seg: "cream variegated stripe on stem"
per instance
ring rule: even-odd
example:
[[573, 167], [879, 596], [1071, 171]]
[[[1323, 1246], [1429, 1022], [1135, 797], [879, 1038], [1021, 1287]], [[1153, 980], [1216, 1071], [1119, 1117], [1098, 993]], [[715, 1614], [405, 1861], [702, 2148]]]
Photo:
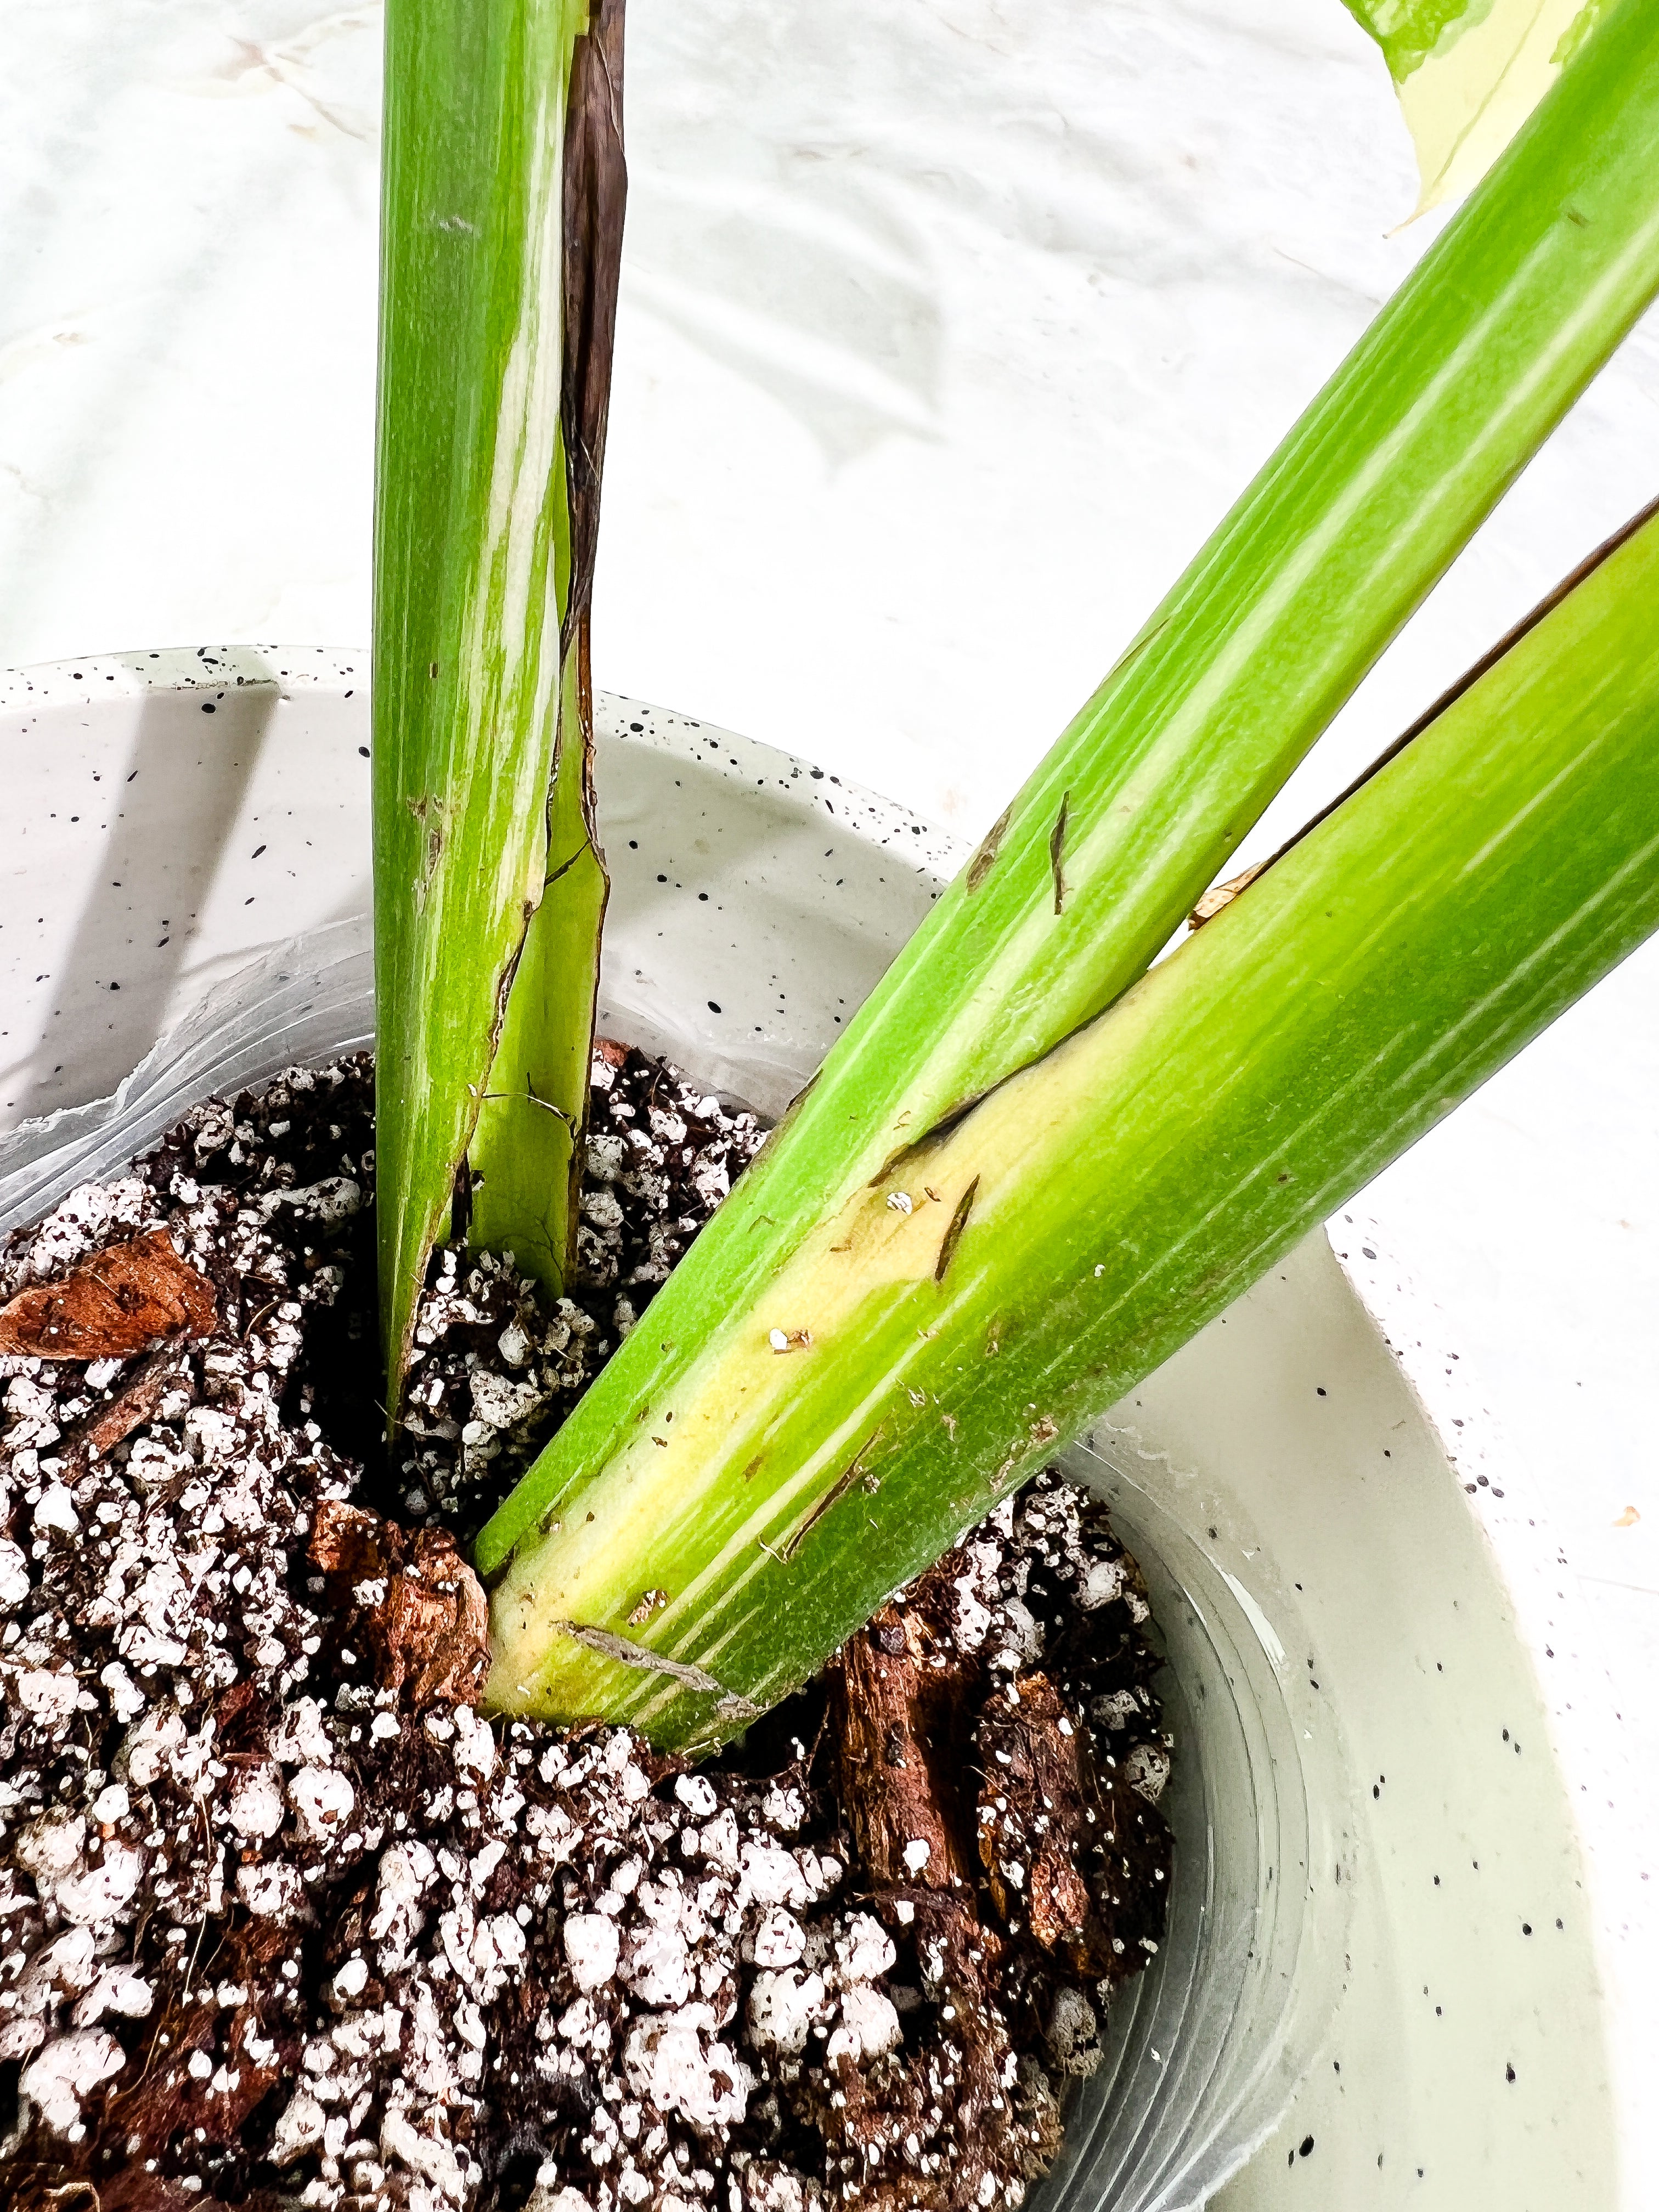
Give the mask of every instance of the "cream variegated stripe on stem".
[[574, 49], [564, 152], [563, 364], [562, 416], [570, 513], [568, 585], [562, 586], [562, 670], [558, 756], [549, 805], [544, 882], [513, 979], [502, 1031], [468, 1153], [471, 1242], [485, 1249], [513, 1252], [521, 1267], [556, 1293], [563, 1290], [574, 1244], [603, 918], [610, 885], [596, 831], [589, 624], [609, 398], [626, 175], [622, 148], [623, 0], [598, 0], [590, 27]]
[[[634, 1511], [611, 1474], [634, 1462], [642, 1422], [699, 1398], [698, 1376], [721, 1371], [779, 1317], [778, 1285], [819, 1265], [836, 1224], [895, 1158], [951, 1126], [983, 1097], [1091, 1021], [1139, 976], [1385, 645], [1659, 289], [1659, 9], [1627, 0], [1589, 40], [1519, 137], [1285, 440], [900, 956], [790, 1115], [543, 1457], [478, 1539], [480, 1569], [535, 1577], [551, 1522]], [[822, 1449], [834, 1459], [860, 1419], [858, 1371], [814, 1402], [823, 1436], [787, 1466], [769, 1459], [764, 1481], [793, 1485]], [[678, 1446], [670, 1455], [694, 1517], [716, 1474]], [[813, 1648], [813, 1618], [793, 1609], [775, 1633]], [[605, 1634], [622, 1632], [625, 1612], [569, 1616]], [[747, 1478], [750, 1511], [762, 1505], [759, 1469]]]
[[[738, 1328], [714, 1334], [670, 1386], [647, 1393], [601, 1478], [555, 1504], [541, 1540], [521, 1548], [493, 1594], [491, 1701], [507, 1710], [628, 1717], [666, 1744], [707, 1745], [799, 1683], [884, 1597], [1170, 1353], [1659, 925], [1659, 522], [1648, 521], [1360, 788], [1115, 1006], [850, 1197], [822, 1237], [795, 1255]], [[646, 1589], [669, 1594], [644, 1628], [627, 1625]]]
[[[416, 1299], [434, 1240], [467, 1224], [467, 1152], [491, 1089], [508, 994], [529, 923], [549, 885], [549, 799], [560, 742], [562, 690], [574, 552], [566, 343], [568, 112], [574, 59], [590, 29], [586, 0], [388, 0], [380, 363], [375, 554], [374, 797], [376, 922], [378, 1201], [382, 1322], [395, 1410]], [[559, 1010], [586, 1042], [593, 999], [590, 971]]]

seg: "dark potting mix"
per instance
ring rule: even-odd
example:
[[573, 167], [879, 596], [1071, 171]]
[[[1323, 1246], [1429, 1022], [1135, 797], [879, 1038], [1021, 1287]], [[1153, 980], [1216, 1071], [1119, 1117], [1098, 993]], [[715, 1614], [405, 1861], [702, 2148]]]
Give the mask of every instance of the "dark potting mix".
[[455, 2212], [828, 2212], [831, 2206], [1016, 2207], [1054, 2157], [1068, 2082], [1094, 2070], [1109, 1992], [1155, 1953], [1164, 1926], [1170, 1844], [1155, 1803], [1169, 1772], [1140, 1578], [1093, 1498], [1049, 1473], [1006, 1503], [856, 1635], [823, 1675], [717, 1763], [689, 1771], [627, 1729], [484, 1717], [487, 1599], [466, 1563], [467, 1542], [569, 1409], [757, 1146], [759, 1132], [666, 1066], [607, 1045], [596, 1056], [576, 1299], [550, 1300], [503, 1259], [441, 1252], [420, 1312], [406, 1427], [389, 1462], [375, 1394], [371, 1064], [355, 1059], [197, 1109], [126, 1176], [79, 1188], [0, 1253], [0, 2201], [31, 2212], [182, 2212], [221, 2205]]

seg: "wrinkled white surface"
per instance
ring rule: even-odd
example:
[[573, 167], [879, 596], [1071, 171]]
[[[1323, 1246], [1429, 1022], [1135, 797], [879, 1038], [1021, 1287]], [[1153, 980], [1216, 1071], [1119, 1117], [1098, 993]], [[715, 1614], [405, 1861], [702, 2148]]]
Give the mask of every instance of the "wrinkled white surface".
[[[632, 0], [629, 69], [632, 202], [594, 653], [599, 681], [805, 750], [969, 835], [990, 817], [1432, 234], [1387, 234], [1412, 199], [1411, 157], [1381, 69], [1336, 0]], [[13, 0], [0, 26], [0, 659], [222, 636], [367, 635], [378, 10], [277, 0]], [[1638, 957], [1366, 1195], [1382, 1271], [1407, 1263], [1443, 1310], [1416, 1331], [1463, 1355], [1595, 1602], [1636, 1749], [1659, 1759], [1659, 1726], [1638, 1686], [1659, 1655], [1655, 1124], [1659, 955]], [[1245, 849], [1266, 850], [1659, 481], [1652, 326], [1603, 377]]]

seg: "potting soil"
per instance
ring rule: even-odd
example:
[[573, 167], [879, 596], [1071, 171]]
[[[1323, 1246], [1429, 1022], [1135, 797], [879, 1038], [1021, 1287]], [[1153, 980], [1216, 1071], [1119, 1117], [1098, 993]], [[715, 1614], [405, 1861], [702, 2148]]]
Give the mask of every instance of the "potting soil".
[[[483, 1720], [485, 1601], [460, 1549], [602, 1364], [759, 1142], [757, 1128], [663, 1065], [608, 1047], [596, 1058], [577, 1301], [547, 1299], [504, 1260], [441, 1253], [420, 1312], [407, 1429], [388, 1469], [374, 1397], [372, 1069], [356, 1060], [198, 1109], [125, 1178], [78, 1190], [0, 1254], [0, 1296], [18, 1329], [90, 1326], [137, 1272], [185, 1317], [170, 1341], [88, 1361], [23, 1351], [0, 1358], [0, 2197], [11, 2204], [128, 2212], [282, 2203], [432, 2212], [827, 2212], [835, 2206], [1017, 2206], [1057, 2148], [1065, 2083], [1098, 2063], [1104, 1997], [1157, 1949], [1170, 1849], [1155, 1802], [1168, 1773], [1139, 1579], [1093, 1499], [1045, 1475], [890, 1603], [819, 1681], [719, 1764], [687, 1773], [625, 1729]], [[155, 1257], [194, 1273], [155, 1287]]]

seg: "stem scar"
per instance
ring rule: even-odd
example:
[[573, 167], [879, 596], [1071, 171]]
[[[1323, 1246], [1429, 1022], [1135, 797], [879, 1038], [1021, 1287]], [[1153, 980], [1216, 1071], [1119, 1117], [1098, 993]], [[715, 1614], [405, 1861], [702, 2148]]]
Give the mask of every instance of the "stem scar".
[[1070, 794], [1068, 791], [1063, 796], [1049, 838], [1049, 854], [1054, 888], [1054, 911], [1056, 916], [1062, 914], [1066, 889], [1063, 869], [1065, 846], [1068, 822]]
[[976, 1175], [964, 1190], [954, 1211], [941, 1243], [934, 1270], [935, 1283], [942, 1284], [966, 1225], [979, 1188], [980, 1177]]
[[544, 877], [544, 892], [557, 882], [585, 856], [593, 849], [585, 840], [568, 857]]
[[573, 1117], [563, 1109], [537, 1096], [526, 1079], [526, 1089], [524, 1094], [477, 1090], [475, 1085], [468, 1085], [469, 1092], [481, 1102], [529, 1103], [551, 1114], [568, 1127], [574, 1129]]
[[809, 1532], [867, 1472], [864, 1462], [883, 1433], [878, 1425], [854, 1457], [851, 1463], [784, 1543], [781, 1553], [774, 1553], [783, 1564], [794, 1557]]
[[550, 1624], [556, 1632], [564, 1633], [603, 1656], [642, 1671], [663, 1674], [699, 1692], [716, 1694], [725, 1700], [730, 1694], [714, 1675], [696, 1665], [670, 1659], [620, 1635], [586, 1624], [566, 1620]]
[[1012, 802], [994, 823], [969, 864], [965, 877], [966, 889], [969, 895], [978, 890], [994, 864], [1012, 820], [1013, 807]]
[[1109, 672], [1105, 682], [1109, 683], [1135, 660], [1168, 625], [1170, 618], [1166, 616], [1157, 623], [1152, 629], [1129, 647]]

